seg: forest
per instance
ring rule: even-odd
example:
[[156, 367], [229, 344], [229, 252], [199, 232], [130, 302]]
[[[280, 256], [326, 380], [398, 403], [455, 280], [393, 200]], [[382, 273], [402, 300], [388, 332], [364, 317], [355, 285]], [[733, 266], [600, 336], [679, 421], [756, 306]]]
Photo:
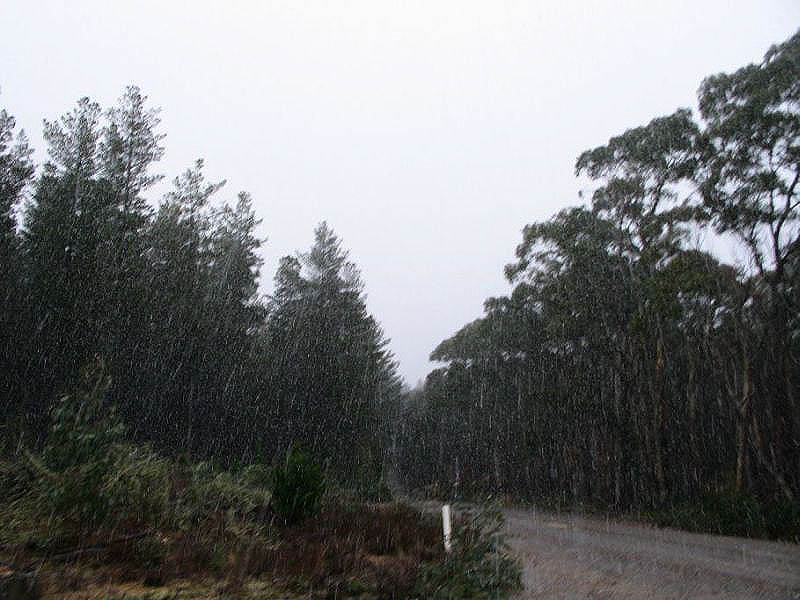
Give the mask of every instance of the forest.
[[[705, 78], [698, 92], [699, 117], [686, 108], [629, 130], [578, 156], [574, 171], [593, 191], [585, 204], [564, 209], [548, 220], [526, 225], [505, 275], [513, 289], [508, 296], [486, 299], [483, 315], [440, 343], [430, 357], [445, 365], [429, 374], [423, 388], [409, 392], [399, 420], [397, 461], [407, 484], [464, 496], [490, 492], [549, 502], [562, 507], [582, 506], [621, 511], [647, 511], [682, 505], [725, 504], [740, 516], [754, 507], [783, 506], [786, 512], [772, 520], [779, 533], [797, 519], [800, 488], [800, 211], [800, 33], [767, 51], [763, 62]], [[711, 252], [715, 239], [732, 249], [728, 254]], [[740, 265], [725, 256], [745, 256]]]
[[[325, 222], [318, 225], [309, 249], [281, 259], [270, 295], [260, 294], [263, 245], [249, 194], [228, 194], [223, 181], [207, 181], [201, 159], [174, 180], [171, 190], [156, 202], [147, 192], [163, 177], [156, 172], [165, 144], [157, 110], [137, 86], [127, 87], [116, 105], [105, 109], [85, 97], [60, 118], [45, 123], [48, 162], [37, 170], [29, 144], [11, 114], [0, 113], [0, 253], [3, 303], [0, 324], [0, 444], [3, 455], [44, 446], [59, 406], [81, 386], [81, 373], [98, 373], [108, 385], [101, 410], [118, 415], [127, 441], [150, 446], [168, 457], [208, 460], [232, 470], [253, 463], [277, 464], [293, 448], [302, 448], [320, 464], [329, 479], [348, 489], [374, 490], [383, 482], [438, 497], [473, 498], [488, 494], [616, 511], [644, 511], [702, 503], [712, 495], [792, 511], [800, 523], [800, 290], [800, 33], [769, 50], [762, 62], [705, 78], [698, 92], [699, 116], [685, 108], [629, 130], [578, 156], [574, 170], [593, 190], [585, 203], [524, 227], [513, 262], [504, 268], [511, 294], [486, 300], [484, 314], [438, 345], [430, 358], [441, 363], [418, 389], [404, 388], [385, 334], [367, 309], [363, 282], [343, 243]], [[718, 254], [700, 240], [721, 240], [736, 251]]]
[[[291, 445], [302, 445], [346, 484], [362, 476], [350, 466], [381, 470], [380, 440], [373, 436], [383, 403], [396, 401], [401, 384], [380, 326], [366, 311], [359, 272], [333, 231], [324, 222], [316, 229], [311, 250], [281, 259], [272, 296], [259, 295], [260, 241], [253, 232], [258, 222], [247, 192], [217, 202], [225, 183], [205, 180], [202, 159], [175, 179], [173, 189], [154, 207], [143, 195], [161, 177], [150, 172], [164, 150], [157, 109], [149, 108], [139, 88], [130, 86], [115, 107], [104, 111], [86, 97], [59, 120], [44, 123], [50, 159], [36, 181], [25, 136], [13, 140], [14, 118], [2, 114], [3, 313], [2, 326], [3, 377], [0, 407], [6, 443], [41, 445], [52, 403], [78, 385], [80, 369], [101, 359], [112, 382], [108, 398], [126, 424], [130, 440], [150, 442], [165, 452], [241, 464], [283, 455]], [[31, 196], [22, 204], [19, 224], [14, 217], [28, 189]]]

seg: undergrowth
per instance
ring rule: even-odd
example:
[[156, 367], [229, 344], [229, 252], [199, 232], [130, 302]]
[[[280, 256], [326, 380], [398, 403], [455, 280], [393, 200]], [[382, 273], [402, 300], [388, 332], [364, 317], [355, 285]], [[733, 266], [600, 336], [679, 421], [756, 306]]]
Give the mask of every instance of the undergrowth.
[[172, 580], [216, 578], [224, 582], [224, 597], [253, 597], [254, 582], [266, 581], [290, 592], [335, 597], [388, 598], [495, 598], [519, 585], [519, 568], [505, 553], [497, 523], [473, 516], [456, 525], [454, 553], [444, 556], [439, 520], [401, 503], [367, 504], [355, 497], [337, 492], [322, 498], [324, 478], [309, 455], [294, 454], [276, 468], [257, 463], [230, 473], [209, 463], [167, 458], [148, 447], [124, 442], [124, 428], [104, 399], [109, 384], [101, 361], [84, 372], [80, 389], [55, 404], [49, 438], [40, 452], [20, 449], [0, 459], [0, 564], [40, 574], [57, 597], [107, 581], [132, 582], [155, 589]]
[[317, 513], [326, 487], [324, 476], [321, 469], [308, 454], [294, 448], [288, 453], [284, 462], [276, 467], [273, 472], [272, 484], [273, 500], [272, 504], [278, 516], [287, 524], [294, 524], [299, 523]]
[[522, 589], [522, 569], [518, 560], [511, 556], [503, 534], [504, 520], [502, 512], [497, 507], [485, 506], [464, 512], [456, 524], [453, 535], [452, 550], [443, 561], [429, 563], [423, 568], [415, 589], [415, 595], [421, 598], [444, 599], [470, 598], [491, 599], [506, 597], [509, 593]]
[[708, 492], [695, 504], [681, 504], [666, 508], [651, 514], [650, 519], [660, 526], [677, 528], [697, 532], [734, 536], [783, 540], [800, 543], [800, 502], [782, 499], [769, 501], [761, 501], [755, 498], [730, 491]]

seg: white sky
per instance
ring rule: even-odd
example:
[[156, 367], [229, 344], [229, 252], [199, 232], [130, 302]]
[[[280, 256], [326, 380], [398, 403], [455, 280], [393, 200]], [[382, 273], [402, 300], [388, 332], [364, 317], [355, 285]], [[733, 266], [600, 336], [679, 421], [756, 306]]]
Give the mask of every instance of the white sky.
[[44, 161], [41, 118], [56, 119], [85, 94], [108, 108], [131, 82], [140, 86], [153, 106], [161, 106], [167, 151], [159, 170], [170, 180], [198, 157], [205, 157], [208, 177], [229, 180], [222, 194], [232, 200], [239, 189], [252, 192], [265, 237], [262, 291], [269, 293], [280, 256], [310, 247], [315, 225], [324, 218], [333, 227], [363, 272], [370, 311], [382, 323], [406, 380], [412, 385], [433, 367], [426, 359], [437, 343], [480, 314], [486, 297], [509, 292], [501, 270], [511, 260], [523, 226], [579, 202], [573, 168], [577, 155], [628, 129], [684, 106], [694, 107], [696, 90], [704, 76], [759, 61], [769, 46], [787, 39], [800, 25], [800, 1], [585, 2], [417, 1], [237, 2], [0, 1], [0, 6], [0, 102], [26, 130]]

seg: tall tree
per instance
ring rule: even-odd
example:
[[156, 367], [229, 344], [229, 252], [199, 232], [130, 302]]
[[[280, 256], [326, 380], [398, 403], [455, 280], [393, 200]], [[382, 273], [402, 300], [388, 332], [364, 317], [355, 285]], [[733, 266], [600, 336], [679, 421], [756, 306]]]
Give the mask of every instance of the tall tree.
[[289, 444], [299, 444], [307, 447], [327, 461], [331, 473], [340, 480], [352, 483], [362, 475], [358, 468], [379, 470], [382, 456], [374, 430], [376, 412], [381, 402], [397, 393], [399, 386], [395, 363], [386, 347], [388, 343], [376, 321], [367, 312], [360, 274], [332, 230], [323, 222], [315, 231], [315, 242], [309, 252], [283, 259], [276, 275], [276, 289], [271, 303], [268, 332], [274, 373], [272, 391], [278, 404], [275, 416], [277, 449], [280, 453]]
[[[463, 485], [617, 506], [656, 507], [720, 492], [754, 495], [765, 502], [795, 501], [800, 490], [800, 414], [797, 404], [800, 367], [799, 243], [797, 186], [800, 181], [798, 35], [769, 51], [761, 64], [708, 78], [700, 89], [701, 123], [685, 108], [609, 139], [609, 143], [581, 154], [575, 169], [599, 184], [588, 207], [567, 208], [548, 221], [525, 226], [516, 261], [505, 269], [515, 287], [511, 297], [487, 300], [484, 317], [468, 325], [438, 346], [431, 357], [447, 364], [430, 374], [423, 392], [410, 400], [399, 456], [413, 482]], [[751, 269], [740, 270], [689, 244], [689, 233], [710, 224], [742, 241], [752, 257]], [[440, 468], [441, 463], [456, 464], [464, 456], [477, 470]], [[413, 456], [416, 448], [424, 450], [423, 467]]]
[[0, 114], [0, 369], [4, 374], [0, 388], [0, 418], [7, 422], [11, 403], [19, 400], [15, 393], [24, 384], [20, 375], [27, 356], [27, 312], [24, 302], [25, 295], [20, 240], [17, 229], [16, 211], [27, 187], [30, 183], [34, 172], [34, 167], [31, 159], [32, 151], [22, 130], [15, 136], [15, 119], [3, 109]]
[[759, 477], [777, 487], [786, 498], [796, 498], [800, 485], [800, 406], [797, 399], [800, 365], [795, 325], [800, 308], [794, 288], [800, 248], [800, 74], [800, 32], [769, 50], [760, 64], [751, 64], [730, 74], [718, 74], [705, 79], [699, 91], [700, 111], [706, 122], [702, 170], [698, 177], [706, 207], [718, 231], [733, 234], [744, 242], [758, 277], [751, 279], [753, 302], [750, 323], [741, 322], [741, 329], [751, 331], [754, 336], [737, 338], [739, 354], [737, 383], [731, 390], [739, 421], [739, 451], [737, 485], [742, 488], [749, 453], [754, 457]]
[[800, 198], [800, 82], [800, 32], [785, 42], [770, 49], [761, 64], [751, 64], [730, 74], [723, 73], [706, 78], [699, 91], [700, 112], [706, 122], [702, 185], [703, 197], [719, 232], [731, 232], [743, 240], [759, 273], [768, 277], [774, 287], [784, 282], [786, 262], [800, 250], [800, 239], [798, 229]]
[[44, 137], [47, 144], [50, 160], [46, 165], [47, 174], [68, 177], [72, 183], [74, 200], [77, 204], [83, 183], [93, 177], [97, 172], [97, 146], [100, 133], [98, 128], [101, 112], [100, 105], [83, 96], [77, 103], [76, 107], [56, 121], [44, 120]]
[[119, 100], [117, 106], [107, 111], [108, 124], [104, 129], [100, 148], [102, 176], [109, 180], [119, 195], [122, 209], [126, 212], [140, 206], [141, 200], [139, 194], [161, 179], [161, 175], [149, 173], [152, 163], [159, 161], [163, 157], [164, 148], [161, 143], [166, 135], [157, 131], [160, 120], [160, 108], [146, 108], [147, 96], [143, 95], [137, 86], [128, 86], [124, 94]]

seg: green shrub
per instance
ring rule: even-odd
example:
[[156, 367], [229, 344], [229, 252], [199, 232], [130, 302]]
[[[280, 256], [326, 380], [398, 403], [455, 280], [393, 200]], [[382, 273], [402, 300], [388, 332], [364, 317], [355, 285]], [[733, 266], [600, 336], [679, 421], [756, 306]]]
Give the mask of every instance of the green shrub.
[[263, 486], [250, 484], [246, 472], [235, 475], [223, 470], [218, 470], [208, 463], [202, 462], [186, 467], [185, 473], [187, 480], [179, 499], [179, 515], [182, 528], [209, 518], [221, 512], [233, 517], [251, 519], [258, 515], [265, 515], [270, 502], [270, 492]]
[[3, 498], [5, 503], [10, 503], [22, 498], [29, 493], [36, 483], [36, 472], [31, 470], [30, 465], [25, 461], [18, 458], [8, 459], [9, 460], [0, 459], [0, 498]]
[[522, 571], [519, 561], [510, 556], [503, 532], [504, 517], [498, 509], [484, 507], [477, 510], [468, 512], [465, 518], [455, 524], [452, 539], [452, 550], [442, 562], [428, 564], [420, 572], [414, 597], [438, 599], [450, 599], [463, 598], [486, 599], [505, 598], [512, 592], [522, 589], [521, 577]]
[[111, 384], [111, 378], [106, 373], [106, 368], [102, 358], [97, 357], [82, 370], [80, 382], [76, 391], [61, 398], [51, 410], [51, 426], [43, 454], [46, 466], [52, 471], [63, 472], [72, 467], [94, 463], [102, 463], [108, 460], [110, 447], [121, 439], [125, 429], [116, 415], [115, 407], [106, 403], [106, 396]]
[[297, 450], [293, 450], [288, 453], [284, 463], [276, 467], [273, 472], [272, 485], [272, 505], [278, 517], [282, 519], [286, 524], [296, 524], [314, 515], [318, 511], [325, 488], [325, 480], [320, 468], [311, 458], [308, 454]]
[[113, 449], [124, 433], [124, 427], [116, 415], [114, 407], [107, 405], [105, 398], [111, 382], [102, 359], [98, 357], [82, 370], [80, 383], [75, 393], [62, 397], [51, 412], [51, 428], [42, 455], [42, 462], [29, 456], [32, 467], [38, 472], [46, 490], [43, 496], [44, 504], [53, 514], [72, 522], [87, 525], [102, 521], [109, 513], [109, 507], [102, 493], [102, 486], [112, 467], [114, 460]]
[[147, 446], [125, 445], [119, 444], [114, 449], [114, 461], [103, 482], [100, 493], [106, 509], [118, 520], [126, 519], [158, 527], [174, 519], [172, 502], [175, 470], [170, 461], [160, 456]]

